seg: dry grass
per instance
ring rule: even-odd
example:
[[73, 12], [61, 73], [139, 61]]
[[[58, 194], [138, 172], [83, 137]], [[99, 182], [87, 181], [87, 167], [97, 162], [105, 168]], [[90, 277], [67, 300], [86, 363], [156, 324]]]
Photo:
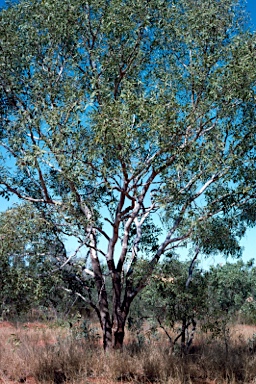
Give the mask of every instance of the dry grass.
[[71, 330], [67, 327], [51, 327], [40, 324], [31, 324], [15, 326], [0, 322], [0, 382], [5, 384], [26, 382], [27, 384], [46, 383], [61, 384], [65, 382], [77, 384], [108, 384], [129, 382], [135, 384], [143, 383], [180, 384], [215, 384], [256, 383], [256, 349], [253, 338], [255, 327], [237, 326], [232, 329], [227, 351], [224, 343], [220, 340], [213, 340], [210, 336], [202, 335], [197, 338], [189, 354], [181, 357], [178, 351], [171, 353], [165, 336], [160, 332], [153, 337], [146, 337], [143, 344], [137, 342], [136, 337], [129, 334], [127, 338], [128, 342], [122, 353], [115, 351], [104, 354], [98, 341], [92, 341], [82, 338], [77, 328]]

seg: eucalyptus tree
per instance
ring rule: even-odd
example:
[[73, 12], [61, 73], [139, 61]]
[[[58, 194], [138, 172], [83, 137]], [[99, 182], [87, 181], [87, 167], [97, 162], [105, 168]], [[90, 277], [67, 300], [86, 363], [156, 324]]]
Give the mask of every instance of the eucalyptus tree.
[[[255, 208], [255, 40], [255, 35], [246, 31], [241, 3], [235, 0], [171, 0], [127, 0], [23, 0], [0, 13], [1, 54], [0, 61], [1, 133], [1, 165], [0, 182], [3, 196], [14, 194], [23, 200], [33, 203], [49, 220], [56, 230], [78, 238], [78, 245], [91, 262], [82, 266], [81, 281], [88, 293], [85, 298], [97, 313], [103, 330], [104, 348], [122, 346], [125, 322], [133, 299], [146, 285], [156, 265], [163, 254], [189, 243], [209, 252], [219, 249], [234, 252], [238, 251], [237, 238], [244, 233], [245, 227], [241, 223]], [[231, 241], [213, 241], [218, 225], [224, 232], [224, 238]], [[91, 296], [92, 278], [97, 291], [97, 301]], [[113, 282], [110, 290], [106, 288], [109, 279]], [[158, 226], [163, 228], [161, 236]]]

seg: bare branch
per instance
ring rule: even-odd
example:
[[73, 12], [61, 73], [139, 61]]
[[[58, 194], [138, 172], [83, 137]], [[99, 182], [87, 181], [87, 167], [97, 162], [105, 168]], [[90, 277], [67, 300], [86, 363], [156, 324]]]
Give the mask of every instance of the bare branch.
[[195, 265], [195, 263], [197, 259], [199, 253], [199, 249], [197, 246], [195, 254], [193, 258], [189, 267], [188, 276], [186, 283], [186, 289], [188, 289], [188, 287], [192, 279], [192, 276]]
[[97, 226], [93, 226], [93, 228], [103, 235], [109, 242], [110, 240], [110, 238], [105, 231], [101, 228]]
[[74, 258], [75, 258], [80, 250], [84, 245], [84, 243], [83, 243], [81, 244], [80, 244], [74, 252], [74, 253], [70, 255], [67, 259], [58, 269], [62, 269]]
[[9, 192], [13, 193], [14, 194], [18, 197], [23, 200], [32, 202], [37, 203], [46, 203], [56, 205], [61, 205], [61, 203], [55, 200], [50, 199], [48, 200], [41, 198], [43, 199], [36, 199], [29, 196], [24, 195], [17, 190], [17, 189], [12, 187], [4, 181], [1, 181], [1, 184], [5, 186]]
[[86, 268], [84, 268], [83, 271], [84, 272], [93, 277], [95, 277], [95, 276], [94, 272]]

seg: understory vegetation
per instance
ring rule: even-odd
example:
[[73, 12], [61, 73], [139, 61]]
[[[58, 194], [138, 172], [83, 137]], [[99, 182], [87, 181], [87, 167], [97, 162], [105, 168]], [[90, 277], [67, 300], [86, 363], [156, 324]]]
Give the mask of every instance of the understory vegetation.
[[[25, 291], [19, 291], [20, 301], [23, 296], [26, 303], [19, 302], [15, 296], [7, 302], [4, 290], [1, 294], [0, 351], [0, 378], [4, 384], [9, 381], [35, 383], [115, 383], [119, 382], [176, 384], [187, 383], [254, 383], [256, 375], [256, 331], [255, 276], [256, 270], [253, 259], [245, 264], [242, 260], [213, 267], [206, 271], [200, 270], [199, 265], [167, 258], [160, 263], [147, 287], [133, 304], [127, 322], [125, 342], [122, 351], [110, 350], [106, 353], [102, 347], [102, 332], [100, 324], [81, 298], [76, 295], [61, 289], [61, 280], [66, 278], [66, 274], [59, 275], [54, 288], [44, 287], [40, 296], [26, 294], [35, 288], [35, 279], [30, 279], [33, 283], [31, 287], [25, 273], [28, 266], [24, 265], [23, 271]], [[40, 287], [49, 280], [36, 281]], [[55, 301], [51, 297], [54, 289]]]
[[[12, 325], [3, 322], [0, 331], [0, 379], [4, 382], [53, 383], [60, 384], [65, 382], [74, 383], [139, 383], [166, 383], [170, 384], [193, 383], [254, 383], [256, 372], [256, 357], [255, 353], [256, 341], [253, 326], [233, 326], [229, 329], [228, 344], [228, 354], [223, 338], [212, 333], [198, 333], [195, 342], [186, 355], [181, 356], [179, 349], [170, 350], [169, 341], [160, 329], [151, 330], [146, 323], [139, 340], [135, 332], [128, 332], [127, 341], [122, 352], [113, 350], [112, 352], [104, 353], [96, 334], [84, 337], [84, 330], [82, 324], [76, 323], [72, 328], [67, 324], [58, 325], [54, 324], [30, 323]], [[91, 323], [92, 329], [101, 327], [96, 323]]]

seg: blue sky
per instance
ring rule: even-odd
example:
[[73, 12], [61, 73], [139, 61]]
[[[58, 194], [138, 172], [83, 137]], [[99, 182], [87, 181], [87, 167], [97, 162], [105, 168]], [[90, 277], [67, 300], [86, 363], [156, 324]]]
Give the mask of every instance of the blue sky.
[[[246, 235], [241, 242], [244, 249], [243, 255], [243, 259], [246, 261], [252, 258], [256, 258], [256, 228], [248, 230]], [[247, 0], [247, 9], [251, 17], [252, 28], [255, 32], [256, 28], [256, 0]], [[9, 202], [1, 198], [0, 199], [0, 211], [4, 211], [11, 206], [13, 202], [17, 201], [17, 199], [11, 199]], [[203, 267], [207, 267], [210, 264], [214, 264], [218, 262], [224, 262], [219, 258], [214, 260], [210, 258], [206, 261], [202, 261]], [[0, 7], [5, 6], [5, 0], [0, 0]], [[71, 241], [68, 247], [71, 251], [74, 246]]]
[[247, 9], [251, 16], [252, 20], [254, 23], [255, 26], [256, 24], [256, 4], [255, 0], [248, 0], [247, 3]]

